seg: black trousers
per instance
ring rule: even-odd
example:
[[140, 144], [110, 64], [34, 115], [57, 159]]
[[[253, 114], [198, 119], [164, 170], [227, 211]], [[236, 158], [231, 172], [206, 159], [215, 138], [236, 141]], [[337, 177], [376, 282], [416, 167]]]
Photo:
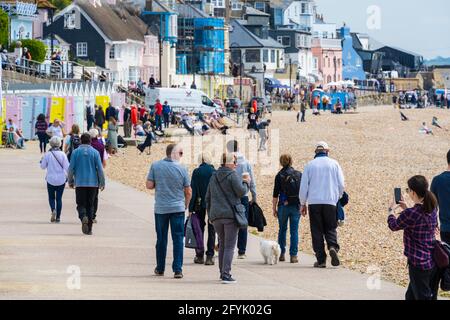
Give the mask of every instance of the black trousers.
[[336, 206], [330, 205], [309, 205], [310, 226], [311, 230], [313, 248], [318, 262], [322, 263], [326, 262], [327, 255], [325, 251], [324, 238], [326, 242], [328, 249], [334, 248], [339, 252], [339, 246], [337, 240], [337, 210]]
[[437, 300], [438, 289], [439, 285], [439, 272], [436, 267], [430, 270], [422, 270], [413, 266], [414, 265], [409, 264], [409, 277], [410, 281], [405, 297], [406, 300]]
[[441, 230], [440, 234], [441, 238], [441, 241], [446, 242], [444, 243], [450, 244], [450, 232], [442, 232]]
[[301, 122], [306, 122], [305, 117], [306, 110], [302, 110], [301, 113], [302, 117], [301, 115]]
[[75, 191], [76, 195], [76, 199], [77, 209], [79, 215], [79, 219], [82, 220], [86, 215], [91, 223], [94, 218], [95, 202], [96, 197], [98, 193], [98, 188], [94, 187], [77, 187]]
[[98, 202], [99, 190], [97, 187], [96, 192], [95, 198], [94, 200], [94, 204], [93, 219], [96, 219], [98, 207]]
[[[207, 244], [206, 249], [207, 247], [206, 256], [212, 257], [214, 256], [215, 238], [215, 230], [213, 225], [209, 223], [206, 222], [206, 209], [201, 208], [203, 209], [198, 213], [200, 220], [202, 232], [204, 235], [206, 224], [208, 224], [207, 230], [208, 228]], [[199, 257], [203, 257], [205, 253], [204, 251], [200, 251], [196, 250], [196, 255]]]

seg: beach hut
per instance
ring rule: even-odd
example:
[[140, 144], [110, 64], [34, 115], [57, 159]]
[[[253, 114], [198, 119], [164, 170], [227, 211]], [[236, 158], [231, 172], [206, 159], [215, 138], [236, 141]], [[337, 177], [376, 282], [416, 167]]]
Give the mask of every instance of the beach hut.
[[10, 95], [6, 95], [6, 114], [5, 121], [8, 121], [8, 119], [12, 119], [13, 123], [15, 123], [18, 128], [22, 128], [22, 98], [17, 96]]

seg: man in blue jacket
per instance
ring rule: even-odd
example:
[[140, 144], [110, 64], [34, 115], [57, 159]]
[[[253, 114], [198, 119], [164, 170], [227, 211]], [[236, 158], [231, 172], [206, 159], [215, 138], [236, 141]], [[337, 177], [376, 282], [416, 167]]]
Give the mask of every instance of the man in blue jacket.
[[439, 175], [434, 178], [431, 185], [431, 190], [435, 195], [438, 201], [439, 205], [439, 210], [440, 230], [441, 240], [446, 243], [450, 244], [450, 150], [447, 154], [447, 161], [448, 167], [446, 171]]
[[164, 126], [166, 129], [169, 128], [170, 124], [170, 115], [172, 111], [170, 106], [167, 101], [165, 101], [163, 107], [163, 114]]
[[72, 153], [68, 176], [68, 183], [71, 188], [75, 188], [76, 196], [77, 209], [82, 225], [82, 232], [88, 235], [92, 235], [92, 229], [95, 199], [99, 189], [103, 191], [105, 187], [105, 180], [103, 168], [99, 153], [91, 145], [91, 137], [89, 133], [84, 133], [81, 137], [81, 145]]

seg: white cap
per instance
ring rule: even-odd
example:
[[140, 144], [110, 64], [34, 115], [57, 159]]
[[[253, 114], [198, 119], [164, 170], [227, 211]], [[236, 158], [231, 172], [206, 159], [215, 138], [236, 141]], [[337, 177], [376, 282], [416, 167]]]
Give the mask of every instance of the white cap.
[[328, 144], [326, 142], [322, 141], [318, 142], [316, 145], [316, 149], [330, 150]]

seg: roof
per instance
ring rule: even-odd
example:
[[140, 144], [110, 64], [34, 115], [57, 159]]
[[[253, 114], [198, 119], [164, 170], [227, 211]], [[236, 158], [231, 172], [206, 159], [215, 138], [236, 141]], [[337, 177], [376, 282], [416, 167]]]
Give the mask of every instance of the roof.
[[[77, 0], [72, 4], [79, 6], [98, 28], [112, 41], [119, 41], [134, 40], [143, 42], [148, 28], [146, 24], [142, 21], [133, 7], [122, 5], [117, 5], [113, 6], [103, 2], [102, 5], [94, 7], [89, 1], [83, 0]], [[60, 18], [64, 12], [61, 12], [57, 18]]]
[[420, 57], [421, 57], [421, 55], [413, 52], [411, 51], [405, 50], [401, 48], [394, 46], [383, 46], [379, 48], [374, 50], [381, 51], [386, 48], [388, 48], [405, 53], [413, 56]]
[[246, 7], [245, 8], [245, 13], [246, 15], [261, 16], [270, 17], [270, 15], [266, 13], [249, 6], [248, 6]]
[[[45, 8], [56, 9], [56, 7], [51, 3], [47, 0], [19, 0], [20, 2], [27, 3], [37, 4], [37, 7], [40, 8]], [[1, 0], [0, 2], [5, 3], [14, 4], [14, 6], [17, 2], [17, 0]]]
[[258, 37], [250, 31], [243, 25], [243, 21], [237, 20], [231, 20], [232, 32], [230, 29], [230, 46], [232, 48], [234, 43], [238, 45], [233, 47], [235, 47], [249, 48], [254, 47], [263, 48], [261, 47], [278, 48], [285, 48], [280, 43], [269, 37], [268, 39], [262, 39]]
[[182, 3], [178, 3], [176, 6], [176, 10], [180, 17], [185, 18], [208, 18], [211, 17], [201, 10], [200, 10], [189, 4]]
[[285, 9], [289, 7], [291, 5], [293, 1], [291, 0], [271, 0], [270, 2], [270, 6], [273, 8], [280, 8]]

